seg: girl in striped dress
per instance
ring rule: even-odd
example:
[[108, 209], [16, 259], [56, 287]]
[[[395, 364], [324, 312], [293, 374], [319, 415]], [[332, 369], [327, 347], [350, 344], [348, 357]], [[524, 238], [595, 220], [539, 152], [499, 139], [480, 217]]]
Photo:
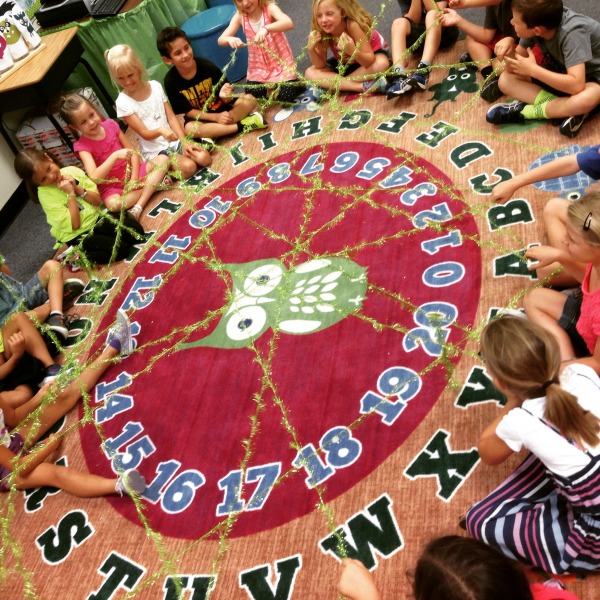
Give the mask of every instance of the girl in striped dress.
[[471, 507], [466, 516], [466, 527], [470, 534], [490, 545], [495, 546], [510, 557], [528, 562], [550, 573], [589, 571], [600, 568], [600, 380], [594, 370], [581, 363], [570, 364], [559, 375], [561, 360], [558, 346], [553, 336], [543, 328], [529, 321], [514, 317], [503, 317], [490, 322], [482, 332], [481, 355], [496, 387], [506, 395], [507, 402], [499, 415], [481, 434], [478, 445], [481, 459], [488, 465], [499, 464], [515, 453], [527, 448], [529, 455], [513, 474], [486, 498]]
[[245, 43], [235, 35], [241, 26], [247, 39], [248, 51], [248, 70], [246, 80], [246, 92], [258, 98], [265, 98], [276, 88], [278, 102], [291, 103], [304, 89], [297, 77], [295, 61], [285, 33], [294, 27], [293, 21], [271, 0], [234, 0], [238, 11], [232, 18], [229, 25], [218, 39], [219, 46], [229, 46], [234, 49], [241, 48]]

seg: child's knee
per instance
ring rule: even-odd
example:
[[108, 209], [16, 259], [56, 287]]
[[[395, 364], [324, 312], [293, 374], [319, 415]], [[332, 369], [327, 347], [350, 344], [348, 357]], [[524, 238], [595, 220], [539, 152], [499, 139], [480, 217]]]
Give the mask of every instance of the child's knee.
[[392, 22], [391, 33], [391, 37], [404, 36], [409, 36], [411, 29], [411, 25], [409, 20], [405, 17], [401, 17], [396, 19]]
[[543, 208], [543, 220], [547, 229], [549, 225], [557, 224], [557, 222], [566, 223], [567, 213], [569, 201], [564, 198], [555, 197], [548, 201]]

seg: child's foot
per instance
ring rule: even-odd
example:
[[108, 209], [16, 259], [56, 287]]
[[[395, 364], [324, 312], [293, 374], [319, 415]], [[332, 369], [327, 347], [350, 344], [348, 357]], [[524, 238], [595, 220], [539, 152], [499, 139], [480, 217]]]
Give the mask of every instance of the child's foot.
[[413, 90], [413, 89], [408, 82], [408, 77], [405, 75], [401, 75], [396, 77], [393, 81], [388, 87], [386, 91], [388, 100], [395, 99], [401, 96], [405, 95]]
[[142, 494], [146, 488], [146, 479], [135, 469], [130, 469], [125, 471], [119, 476], [115, 485], [115, 489], [122, 497], [124, 493], [130, 496], [134, 495], [138, 496]]
[[388, 82], [386, 76], [381, 76], [376, 79], [364, 81], [362, 84], [363, 90], [364, 93], [377, 94], [385, 94], [388, 86]]
[[589, 113], [584, 114], [565, 118], [560, 125], [559, 130], [561, 134], [565, 136], [570, 138], [574, 138], [579, 132], [582, 127], [584, 122], [589, 115]]
[[63, 343], [66, 340], [68, 335], [68, 328], [65, 321], [64, 314], [52, 313], [46, 321], [48, 328], [56, 334]]
[[254, 112], [243, 118], [240, 122], [244, 132], [249, 132], [255, 130], [263, 129], [267, 127], [267, 125], [264, 120], [261, 114], [257, 112]]
[[82, 293], [85, 287], [85, 283], [81, 280], [76, 278], [71, 278], [64, 281], [63, 288], [63, 311], [68, 311], [74, 304], [77, 299]]
[[503, 317], [510, 316], [525, 319], [527, 319], [527, 315], [525, 313], [523, 309], [514, 309], [506, 307], [507, 308], [501, 308], [497, 310], [495, 317]]
[[493, 105], [487, 112], [486, 117], [487, 122], [497, 125], [511, 123], [523, 123], [525, 119], [521, 112], [526, 104], [517, 100], [507, 103], [501, 103]]
[[142, 205], [136, 204], [134, 206], [127, 210], [127, 213], [134, 219], [139, 222], [143, 209]]
[[420, 63], [417, 68], [422, 70], [418, 70], [408, 79], [408, 83], [413, 90], [417, 91], [421, 91], [426, 89], [429, 81], [429, 76], [428, 65], [422, 64]]
[[196, 140], [200, 145], [202, 149], [204, 149], [210, 153], [214, 150], [216, 146], [214, 140], [210, 138], [203, 137], [201, 138], [197, 138], [197, 140]]
[[133, 350], [133, 341], [130, 321], [126, 313], [119, 309], [117, 312], [115, 325], [110, 331], [108, 336], [107, 345], [116, 349], [122, 357], [129, 356]]
[[45, 370], [45, 377], [39, 385], [40, 388], [50, 383], [56, 379], [59, 375], [61, 371], [61, 365], [56, 363], [48, 366]]

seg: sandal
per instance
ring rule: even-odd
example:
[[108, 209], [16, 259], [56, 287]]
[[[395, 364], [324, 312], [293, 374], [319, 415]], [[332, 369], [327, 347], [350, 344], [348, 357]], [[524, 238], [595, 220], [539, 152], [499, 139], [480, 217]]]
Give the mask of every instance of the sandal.
[[139, 204], [135, 204], [134, 206], [127, 210], [127, 213], [134, 219], [139, 222], [143, 209]]

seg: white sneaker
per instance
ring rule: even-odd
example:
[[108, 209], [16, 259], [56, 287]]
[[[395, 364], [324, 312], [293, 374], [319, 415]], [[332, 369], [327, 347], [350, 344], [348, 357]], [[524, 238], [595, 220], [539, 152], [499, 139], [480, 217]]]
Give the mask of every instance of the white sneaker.
[[523, 309], [501, 308], [497, 310], [495, 317], [500, 317], [509, 316], [527, 319], [527, 315], [525, 313]]
[[125, 357], [129, 356], [133, 350], [133, 341], [130, 321], [127, 315], [123, 310], [119, 309], [117, 312], [115, 326], [110, 330], [107, 342], [108, 345], [114, 338], [118, 339], [121, 345], [120, 356]]

